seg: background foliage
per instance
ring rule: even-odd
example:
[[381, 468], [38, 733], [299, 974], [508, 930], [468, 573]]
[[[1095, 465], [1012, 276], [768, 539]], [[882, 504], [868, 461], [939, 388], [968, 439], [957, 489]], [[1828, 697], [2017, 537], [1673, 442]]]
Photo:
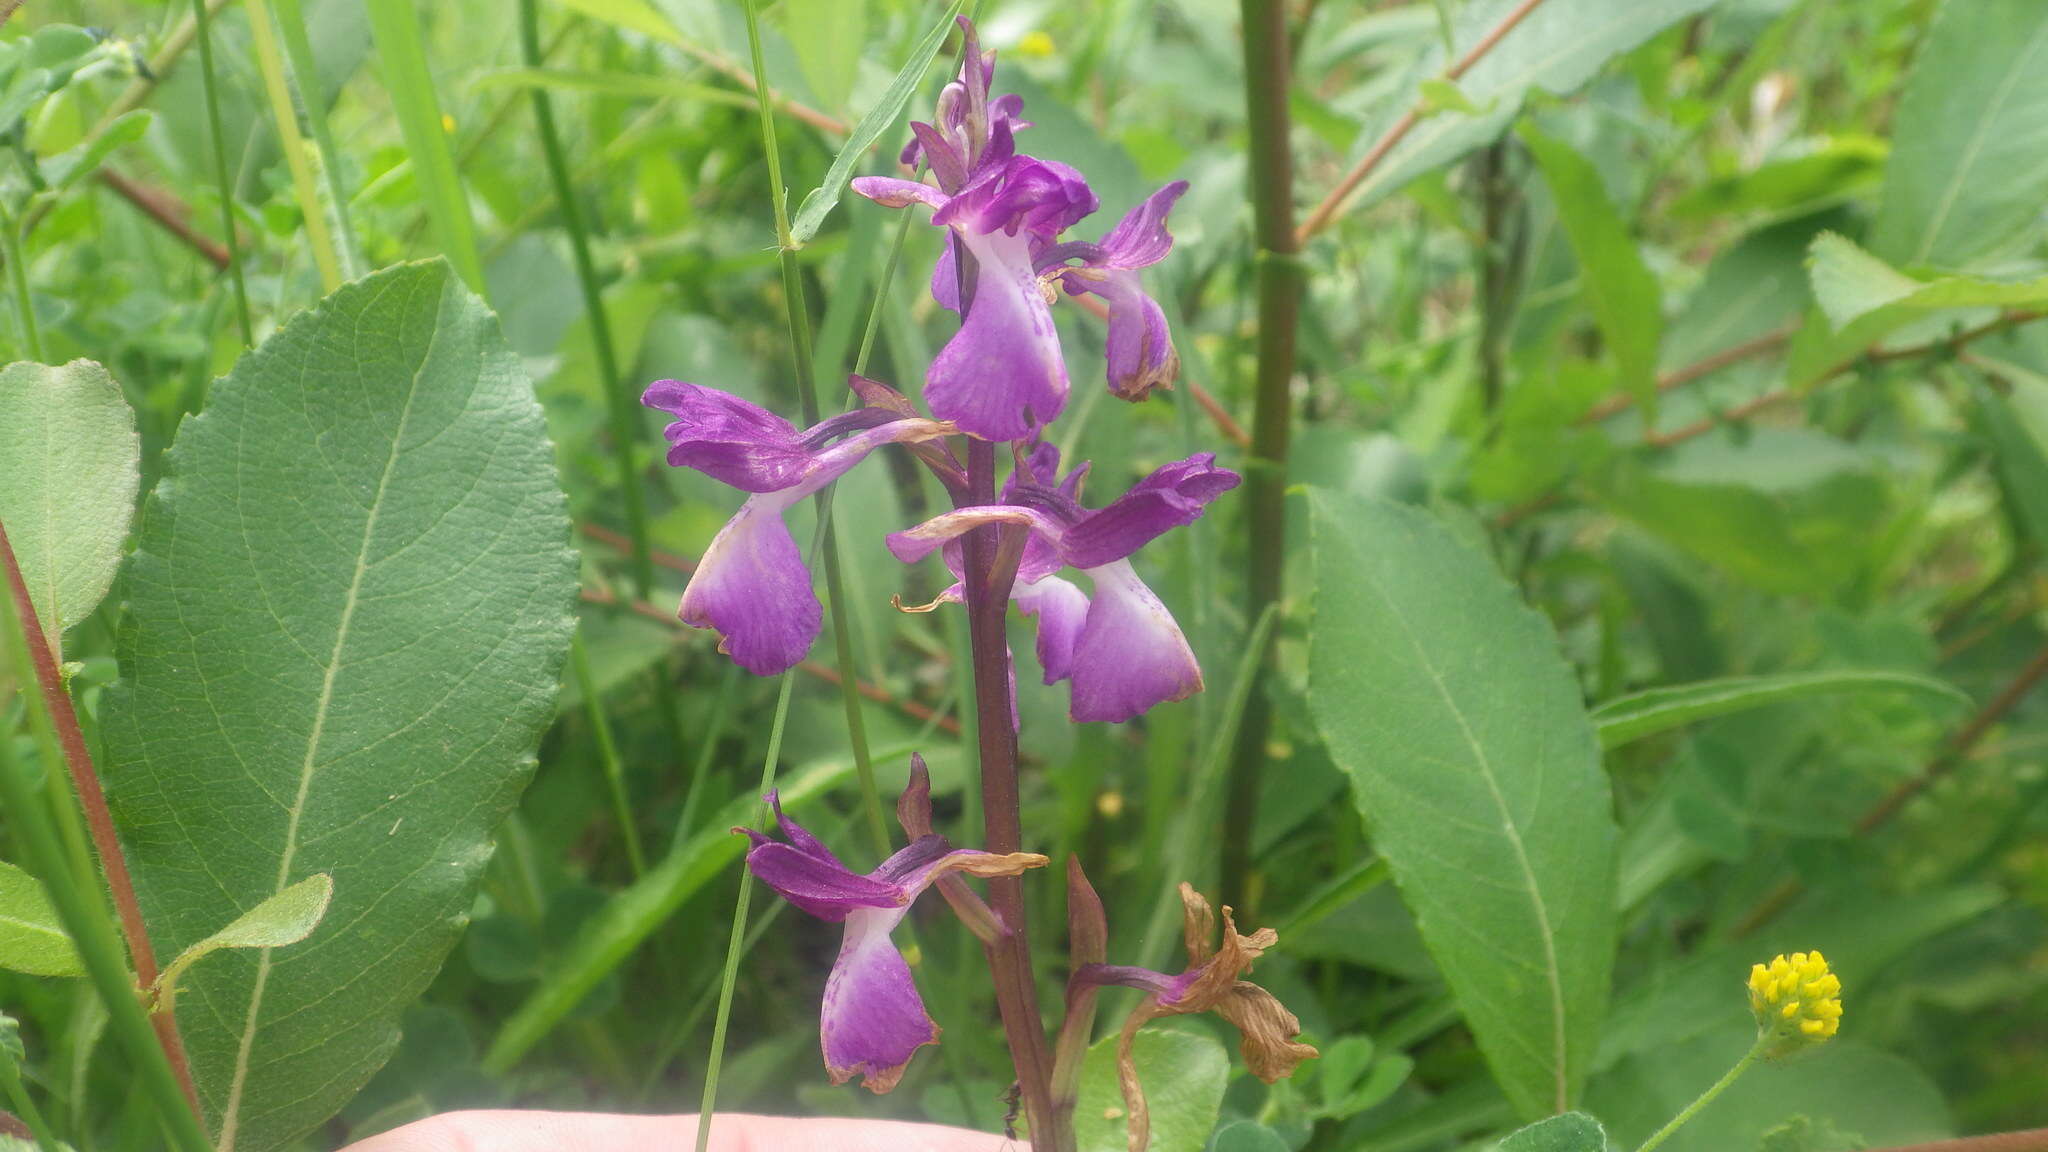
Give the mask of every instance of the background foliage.
[[[1668, 1147], [1828, 1149], [2048, 1123], [2048, 854], [2048, 578], [2048, 219], [2048, 8], [2031, 0], [1448, 0], [1367, 4], [1290, 4], [1297, 63], [1291, 102], [1307, 289], [1296, 378], [1285, 578], [1250, 870], [1218, 876], [1222, 775], [1248, 683], [1247, 518], [1232, 499], [1141, 562], [1205, 661], [1211, 690], [1124, 728], [1069, 725], [1018, 634], [1028, 848], [1083, 856], [1110, 912], [1112, 960], [1163, 966], [1177, 953], [1175, 883], [1236, 887], [1240, 924], [1280, 930], [1257, 978], [1294, 1008], [1325, 1058], [1265, 1090], [1191, 1017], [1140, 1043], [1161, 1148], [1422, 1150], [1483, 1145], [1567, 1099], [1633, 1146], [1748, 1046], [1742, 974], [1777, 950], [1824, 948], [1848, 990], [1843, 1037], [1805, 1060], [1752, 1073]], [[37, 1], [0, 32], [0, 190], [35, 325], [16, 330], [20, 364], [0, 374], [0, 521], [55, 599], [65, 660], [165, 957], [310, 872], [332, 873], [335, 904], [308, 942], [196, 964], [178, 1007], [210, 1111], [240, 1114], [241, 1147], [327, 1146], [445, 1108], [495, 1104], [690, 1110], [698, 1097], [741, 848], [777, 688], [735, 671], [671, 615], [689, 568], [734, 504], [715, 483], [659, 464], [659, 417], [621, 405], [656, 377], [688, 378], [798, 411], [741, 8], [726, 0], [568, 0], [540, 5], [538, 63], [523, 58], [515, 4], [264, 0], [213, 4], [209, 92], [187, 3]], [[1100, 323], [1065, 309], [1077, 391], [1061, 449], [1094, 461], [1099, 492], [1196, 450], [1241, 466], [1255, 388], [1250, 184], [1236, 6], [1216, 0], [984, 1], [977, 19], [1033, 122], [1025, 147], [1087, 171], [1110, 221], [1163, 181], [1187, 178], [1172, 258], [1149, 274], [1177, 329], [1182, 384], [1134, 408], [1100, 395]], [[1010, 1076], [975, 944], [932, 905], [914, 919], [920, 980], [947, 1040], [882, 1099], [813, 1076], [816, 1000], [836, 934], [756, 901], [720, 1106], [928, 1118], [996, 1130]], [[880, 544], [943, 497], [898, 461], [849, 475], [833, 504], [864, 720], [885, 797], [915, 748], [931, 763], [942, 829], [976, 826], [963, 620], [893, 612], [938, 590]], [[785, 0], [768, 8], [766, 61], [794, 209], [944, 12], [910, 0]], [[853, 366], [911, 390], [950, 322], [924, 291], [936, 238], [860, 201], [800, 217], [821, 380]], [[152, 1148], [159, 1137], [88, 984], [6, 973], [0, 1003], [22, 1018], [30, 1082], [80, 1148]], [[870, 863], [834, 665], [824, 647], [799, 671], [780, 749], [785, 802], [853, 862]], [[75, 972], [37, 885], [7, 871], [0, 906], [31, 927], [1, 949], [30, 972]], [[1084, 1147], [1122, 1147], [1101, 1058], [1083, 1094]], [[1406, 114], [1414, 122], [1345, 199], [1317, 207]], [[553, 180], [532, 92], [549, 95], [567, 180]], [[268, 979], [313, 1016], [237, 1010]], [[892, 121], [855, 170], [885, 172], [904, 131]], [[1035, 924], [1063, 923], [1057, 885], [1033, 884]], [[610, 325], [594, 331], [578, 279], [586, 260]], [[643, 573], [629, 541], [641, 518], [654, 550]], [[1584, 1133], [1566, 1120], [1511, 1147]]]

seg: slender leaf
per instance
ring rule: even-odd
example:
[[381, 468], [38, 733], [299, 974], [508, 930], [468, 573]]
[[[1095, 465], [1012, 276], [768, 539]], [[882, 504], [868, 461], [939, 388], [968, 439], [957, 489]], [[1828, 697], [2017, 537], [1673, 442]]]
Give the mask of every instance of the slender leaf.
[[[757, 797], [745, 796], [734, 799], [704, 830], [678, 846], [636, 882], [612, 898], [602, 910], [588, 919], [531, 996], [505, 1021], [482, 1062], [487, 1070], [503, 1073], [552, 1030], [607, 976], [614, 971], [693, 894], [729, 867], [743, 855], [747, 842], [728, 830], [751, 821], [761, 805]], [[837, 762], [805, 772], [781, 785], [779, 793], [786, 808], [798, 808], [851, 774], [851, 762]]]
[[2004, 247], [2038, 221], [2041, 202], [2048, 197], [2048, 6], [2033, 0], [1946, 0], [1929, 27], [1899, 104], [1882, 200], [1871, 238], [1873, 251], [1886, 260], [1909, 266], [1963, 267]]
[[0, 371], [0, 480], [0, 516], [23, 573], [42, 629], [54, 646], [66, 630], [89, 615], [105, 595], [119, 566], [136, 499], [140, 447], [133, 414], [116, 382], [96, 363], [79, 359], [59, 368], [20, 361]]
[[1623, 216], [1610, 199], [1593, 164], [1567, 144], [1528, 127], [1522, 136], [1541, 167], [1580, 270], [1581, 293], [1599, 326], [1604, 343], [1613, 357], [1620, 387], [1636, 393], [1648, 412], [1654, 405], [1657, 394], [1655, 374], [1663, 325], [1660, 285], [1645, 264]]
[[[1498, 137], [1513, 122], [1530, 90], [1540, 89], [1564, 95], [1586, 84], [1608, 60], [1639, 45], [1664, 28], [1710, 7], [1715, 0], [1550, 0], [1535, 7], [1457, 82], [1466, 99], [1487, 111], [1477, 116], [1444, 112], [1418, 123], [1360, 185], [1355, 197], [1362, 203], [1378, 198]], [[1524, 0], [1477, 0], [1459, 7], [1454, 35], [1457, 56], [1462, 56], [1500, 24]], [[1433, 44], [1414, 67], [1412, 85], [1419, 94], [1423, 82], [1442, 73], [1451, 58]], [[1392, 104], [1380, 123], [1368, 125], [1356, 148], [1361, 152], [1379, 137], [1403, 108]]]
[[896, 120], [920, 84], [927, 69], [951, 30], [961, 7], [960, 0], [955, 0], [914, 50], [881, 99], [859, 121], [834, 160], [820, 186], [809, 193], [798, 208], [791, 229], [794, 242], [800, 246], [814, 236], [844, 192], [862, 156]]
[[[0, 863], [0, 968], [40, 976], [73, 977], [85, 975], [82, 963], [71, 939], [64, 930], [40, 880], [12, 864]], [[0, 739], [12, 739], [10, 735], [0, 734]]]
[[2018, 365], [1998, 361], [1997, 369], [2010, 389], [2003, 397], [1988, 389], [1980, 389], [1980, 402], [1996, 451], [2001, 476], [2020, 525], [2038, 548], [2048, 549], [2048, 378]]
[[561, 0], [563, 6], [656, 40], [679, 46], [685, 42], [673, 23], [650, 0]]
[[1900, 672], [1846, 670], [1728, 678], [1646, 690], [1609, 701], [1592, 710], [1592, 719], [1603, 748], [1612, 748], [1690, 723], [1786, 701], [1824, 695], [1892, 690], [1918, 692], [1968, 704], [1968, 695], [1938, 679]]
[[1580, 701], [1578, 684], [1546, 619], [1522, 604], [1489, 563], [1422, 510], [1310, 491], [1317, 593], [1310, 657], [1309, 701], [1333, 759], [1352, 779], [1356, 801], [1504, 1093], [1524, 1116], [1540, 1116], [1570, 1105], [1589, 1067], [1606, 1004], [1615, 940], [1616, 833], [1594, 733]]
[[2039, 307], [2048, 304], [2048, 276], [2012, 282], [1965, 276], [1918, 279], [1898, 271], [1840, 235], [1830, 232], [1819, 235], [1812, 244], [1810, 263], [1815, 298], [1835, 329], [1872, 333], [1867, 340], [1902, 326], [1918, 313], [1941, 309], [1988, 307]]
[[405, 145], [442, 253], [450, 260], [472, 291], [483, 292], [485, 283], [466, 195], [448, 143], [447, 130], [436, 92], [420, 25], [422, 14], [432, 15], [438, 8], [418, 9], [408, 0], [366, 0], [377, 53]]
[[179, 1013], [202, 1101], [224, 1149], [262, 1150], [290, 1144], [338, 1109], [391, 1054], [400, 1011], [427, 986], [464, 923], [495, 825], [510, 809], [530, 771], [567, 649], [576, 579], [562, 496], [532, 388], [489, 314], [444, 262], [394, 267], [351, 284], [287, 324], [213, 387], [209, 408], [182, 428], [140, 534], [122, 648], [126, 679], [108, 705], [109, 792], [158, 946], [174, 954], [310, 874], [333, 875], [334, 906], [311, 940], [286, 951], [226, 952], [185, 977]]

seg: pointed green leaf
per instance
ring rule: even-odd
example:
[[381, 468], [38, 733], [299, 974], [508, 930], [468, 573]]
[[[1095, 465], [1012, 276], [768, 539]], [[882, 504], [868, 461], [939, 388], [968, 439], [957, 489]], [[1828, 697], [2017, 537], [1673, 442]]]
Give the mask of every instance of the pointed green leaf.
[[2003, 397], [1988, 388], [1978, 390], [1985, 421], [1995, 447], [2001, 476], [2019, 523], [2037, 547], [2048, 548], [2048, 377], [2007, 361], [1994, 361], [1998, 372], [2010, 389]]
[[[0, 863], [0, 968], [40, 976], [76, 977], [84, 975], [81, 961], [70, 938], [61, 925], [40, 880], [11, 864]], [[11, 738], [0, 733], [0, 739]]]
[[1496, 1146], [1497, 1152], [1606, 1152], [1608, 1145], [1606, 1134], [1596, 1119], [1582, 1113], [1569, 1112], [1543, 1120], [1512, 1133]]
[[0, 371], [0, 486], [0, 516], [23, 573], [43, 631], [54, 646], [66, 629], [87, 617], [105, 595], [119, 566], [139, 483], [139, 442], [133, 414], [116, 382], [96, 363], [79, 359], [59, 368], [20, 361]]
[[[1206, 1145], [1218, 1118], [1231, 1064], [1222, 1046], [1210, 1036], [1161, 1028], [1141, 1030], [1133, 1042], [1133, 1060], [1148, 1108], [1152, 1150], [1197, 1152]], [[1126, 1152], [1128, 1145], [1127, 1118], [1117, 1070], [1118, 1036], [1109, 1036], [1091, 1045], [1084, 1057], [1074, 1123], [1078, 1152]]]
[[1489, 561], [1422, 510], [1310, 491], [1317, 590], [1308, 679], [1311, 708], [1333, 759], [1349, 776], [1362, 814], [1498, 1082], [1518, 1111], [1533, 1118], [1570, 1105], [1590, 1065], [1605, 1011], [1616, 936], [1616, 837], [1608, 785], [1577, 682], [1546, 619], [1523, 604]]
[[1699, 721], [1789, 700], [1831, 694], [1892, 690], [1917, 692], [1968, 705], [1968, 695], [1938, 679], [1907, 673], [1867, 670], [1843, 670], [1725, 678], [1647, 690], [1607, 701], [1594, 709], [1591, 717], [1605, 749]]
[[1620, 387], [1636, 394], [1647, 412], [1653, 411], [1657, 395], [1655, 372], [1663, 326], [1660, 284], [1644, 263], [1626, 222], [1610, 199], [1594, 166], [1569, 145], [1526, 126], [1522, 135], [1543, 172], [1580, 270], [1581, 293], [1599, 326], [1602, 338], [1613, 358]]
[[460, 933], [498, 824], [530, 774], [538, 735], [549, 719], [571, 627], [577, 568], [543, 419], [526, 376], [491, 315], [444, 262], [397, 266], [348, 285], [293, 319], [213, 386], [207, 410], [183, 424], [146, 513], [131, 571], [120, 684], [107, 702], [108, 792], [158, 947], [173, 955], [314, 872], [334, 878], [331, 913], [307, 941], [287, 949], [225, 951], [184, 976], [179, 1014], [203, 1105], [225, 1148], [254, 1152], [290, 1144], [336, 1111], [391, 1054], [401, 1010], [425, 988]]
[[1837, 332], [1854, 327], [1871, 341], [1915, 318], [1915, 314], [1939, 309], [1983, 307], [2039, 307], [2048, 304], [2048, 276], [2013, 282], [1966, 276], [1917, 279], [1902, 273], [1838, 234], [1829, 232], [1818, 235], [1811, 248], [1810, 265], [1815, 298]]
[[881, 99], [859, 121], [833, 161], [822, 184], [804, 197], [791, 227], [794, 243], [801, 246], [814, 236], [844, 192], [862, 156], [897, 119], [920, 84], [925, 73], [954, 25], [962, 4], [955, 0], [914, 50]]
[[311, 934], [327, 911], [334, 890], [331, 876], [320, 872], [294, 884], [257, 904], [218, 932], [185, 949], [160, 975], [154, 991], [160, 1002], [167, 1002], [173, 997], [180, 977], [194, 962], [217, 950], [231, 948], [275, 948], [297, 943]]
[[1886, 260], [1906, 266], [1962, 267], [2009, 244], [2037, 221], [2042, 201], [2048, 197], [2048, 6], [2034, 0], [1946, 0], [1928, 28], [1899, 102], [1883, 195], [1871, 239], [1872, 250]]

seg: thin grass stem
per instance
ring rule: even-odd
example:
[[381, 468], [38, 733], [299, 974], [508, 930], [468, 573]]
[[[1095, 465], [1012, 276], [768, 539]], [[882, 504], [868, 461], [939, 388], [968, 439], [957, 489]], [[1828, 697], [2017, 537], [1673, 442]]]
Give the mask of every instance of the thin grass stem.
[[215, 180], [221, 205], [223, 240], [228, 257], [228, 268], [241, 338], [245, 347], [253, 347], [255, 342], [234, 211], [234, 197], [220, 117], [216, 74], [213, 61], [208, 0], [192, 0], [201, 71], [202, 89], [206, 111]]

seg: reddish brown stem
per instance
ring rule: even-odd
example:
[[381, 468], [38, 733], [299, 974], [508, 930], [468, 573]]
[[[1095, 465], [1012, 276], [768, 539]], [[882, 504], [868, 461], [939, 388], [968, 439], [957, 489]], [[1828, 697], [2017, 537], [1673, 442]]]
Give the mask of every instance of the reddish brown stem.
[[2034, 1129], [1956, 1138], [1881, 1149], [1876, 1152], [2048, 1152], [2048, 1128]]
[[[1295, 235], [1296, 245], [1305, 245], [1309, 239], [1327, 227], [1343, 210], [1345, 202], [1363, 181], [1419, 122], [1424, 106], [1419, 100], [1392, 125], [1301, 224]], [[1540, 4], [1543, 0], [1523, 0], [1441, 75], [1441, 79], [1455, 82], [1498, 44], [1502, 39]]]
[[[1797, 331], [1796, 326], [1776, 330], [1712, 354], [1694, 363], [1666, 373], [1658, 377], [1657, 388], [1660, 394], [1672, 391], [1736, 363], [1772, 352], [1783, 347]], [[1578, 419], [1578, 424], [1584, 426], [1603, 421], [1633, 406], [1637, 398], [1633, 392], [1617, 392], [1596, 404]]]
[[[107, 803], [50, 642], [44, 632], [4, 526], [0, 524], [0, 562], [30, 656], [38, 687], [59, 741], [73, 789], [83, 811], [129, 951], [139, 988], [153, 986], [160, 971]], [[153, 1026], [191, 1107], [203, 1121], [186, 1054], [171, 1010], [167, 1004], [151, 1016]]]
[[216, 269], [225, 270], [231, 264], [231, 256], [223, 245], [193, 228], [189, 222], [190, 208], [181, 200], [167, 191], [142, 185], [110, 167], [102, 167], [95, 174], [98, 180], [210, 262]]

